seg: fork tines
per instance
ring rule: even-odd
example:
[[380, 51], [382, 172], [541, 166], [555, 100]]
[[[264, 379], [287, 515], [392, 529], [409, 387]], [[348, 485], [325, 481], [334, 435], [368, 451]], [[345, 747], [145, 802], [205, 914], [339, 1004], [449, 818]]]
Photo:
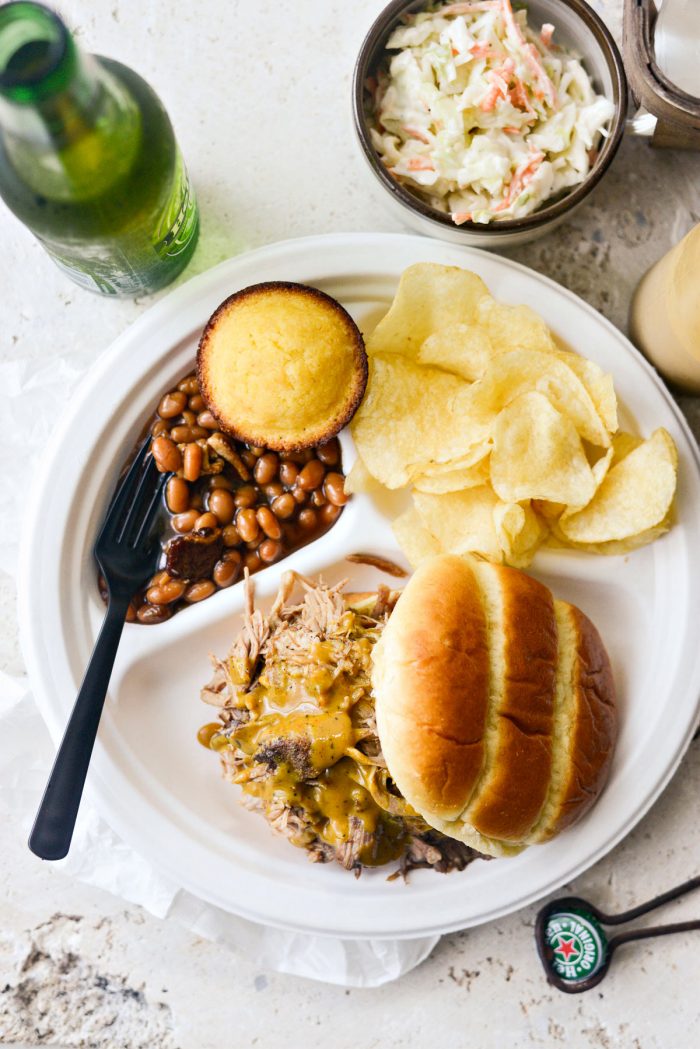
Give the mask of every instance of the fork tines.
[[145, 536], [160, 498], [166, 475], [158, 472], [153, 458], [150, 454], [150, 436], [142, 445], [116, 491], [108, 511], [96, 544], [105, 543], [125, 544], [135, 549]]

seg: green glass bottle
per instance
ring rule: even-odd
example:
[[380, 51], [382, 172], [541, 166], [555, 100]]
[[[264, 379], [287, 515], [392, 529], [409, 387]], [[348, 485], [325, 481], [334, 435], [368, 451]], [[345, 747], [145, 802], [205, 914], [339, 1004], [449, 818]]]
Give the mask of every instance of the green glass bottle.
[[49, 9], [27, 0], [0, 5], [0, 195], [11, 210], [31, 230], [56, 263], [80, 286], [109, 295], [134, 295], [151, 292], [169, 283], [183, 270], [193, 254], [198, 234], [198, 211], [167, 112], [147, 83], [129, 68], [108, 58], [80, 53], [62, 21]]

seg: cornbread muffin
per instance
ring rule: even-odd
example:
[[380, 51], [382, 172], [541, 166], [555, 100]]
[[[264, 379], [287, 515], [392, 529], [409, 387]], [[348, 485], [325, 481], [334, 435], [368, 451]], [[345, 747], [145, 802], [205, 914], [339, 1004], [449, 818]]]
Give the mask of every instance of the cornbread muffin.
[[318, 290], [304, 285], [284, 282], [268, 282], [248, 287], [227, 298], [212, 315], [203, 332], [197, 353], [197, 370], [202, 396], [224, 431], [247, 443], [281, 451], [299, 450], [331, 439], [352, 417], [362, 399], [367, 381], [367, 359], [361, 333], [347, 312], [333, 298]]

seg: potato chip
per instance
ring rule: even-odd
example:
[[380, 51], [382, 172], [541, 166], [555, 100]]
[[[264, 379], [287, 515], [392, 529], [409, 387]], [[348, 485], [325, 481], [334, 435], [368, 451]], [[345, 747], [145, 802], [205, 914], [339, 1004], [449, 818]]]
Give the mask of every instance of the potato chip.
[[610, 435], [603, 424], [585, 387], [567, 364], [554, 355], [528, 350], [517, 350], [498, 355], [489, 365], [482, 379], [472, 387], [474, 413], [479, 416], [497, 412], [522, 394], [535, 390], [546, 397], [554, 408], [571, 420], [579, 434], [594, 445], [605, 447], [610, 446]]
[[413, 568], [417, 568], [422, 561], [441, 552], [437, 539], [428, 531], [415, 507], [411, 507], [393, 521], [392, 528], [399, 545]]
[[[612, 444], [605, 454], [596, 460], [592, 465], [592, 470], [595, 480], [597, 490], [602, 483], [609, 470], [643, 442], [642, 438], [636, 437], [625, 432], [620, 431], [612, 437]], [[569, 515], [583, 507], [570, 504], [565, 509]]]
[[624, 459], [629, 454], [644, 443], [643, 438], [628, 433], [620, 430], [612, 439], [612, 456], [611, 465], [615, 465]]
[[671, 526], [670, 516], [654, 527], [623, 540], [615, 540], [599, 543], [577, 543], [566, 538], [557, 525], [554, 526], [547, 540], [547, 545], [557, 548], [573, 549], [585, 553], [607, 556], [622, 556], [654, 541], [669, 530]]
[[436, 539], [442, 551], [457, 554], [468, 552], [476, 553], [490, 560], [500, 562], [502, 558], [502, 553], [496, 532], [493, 511], [499, 500], [490, 486], [481, 486], [464, 491], [441, 494], [414, 493], [414, 503], [424, 526]]
[[437, 369], [421, 366], [397, 354], [380, 354], [371, 359], [367, 393], [352, 422], [352, 431], [358, 451], [369, 471], [378, 480], [392, 490], [404, 486], [410, 481], [412, 467], [415, 473], [423, 472], [420, 463], [458, 461], [489, 436], [491, 421], [476, 420], [469, 410], [470, 386], [462, 380]]
[[558, 352], [552, 337], [543, 321], [528, 306], [506, 306], [489, 297], [479, 302], [474, 320], [470, 323], [458, 323], [444, 327], [428, 336], [420, 348], [417, 358], [420, 362], [440, 367], [471, 381], [481, 378], [495, 356], [518, 349], [530, 350], [554, 355]]
[[369, 471], [363, 459], [358, 455], [352, 467], [345, 478], [344, 489], [346, 495], [371, 492], [380, 489], [381, 485]]
[[571, 420], [556, 410], [545, 396], [537, 391], [519, 395], [499, 414], [494, 427], [494, 447], [491, 457], [491, 482], [496, 493], [504, 502], [520, 502], [531, 498], [584, 507], [595, 493], [595, 478], [586, 458], [580, 438]]
[[542, 541], [605, 554], [626, 552], [655, 538], [668, 527], [676, 479], [676, 452], [669, 435], [659, 430], [649, 442], [618, 430], [618, 406], [611, 376], [558, 340], [530, 306], [498, 303], [477, 275], [454, 267], [418, 263], [404, 271], [392, 307], [367, 340], [371, 371], [367, 394], [351, 426], [360, 456], [346, 480], [346, 491], [368, 491], [379, 482], [391, 489], [414, 485], [414, 507], [395, 521], [396, 536], [413, 564], [439, 551], [467, 552], [526, 568]]
[[493, 515], [496, 532], [506, 563], [516, 568], [526, 568], [531, 562], [537, 550], [548, 534], [548, 528], [533, 510], [529, 503], [508, 503], [500, 502], [493, 508]]
[[475, 443], [470, 449], [468, 453], [455, 459], [444, 462], [428, 461], [415, 464], [410, 470], [411, 480], [428, 474], [435, 477], [458, 470], [465, 470], [474, 466], [490, 454], [492, 447], [492, 439], [489, 433], [489, 436]]
[[665, 429], [660, 428], [611, 468], [590, 503], [577, 513], [565, 512], [559, 520], [559, 529], [565, 538], [580, 543], [593, 544], [628, 539], [657, 526], [664, 520], [669, 512], [676, 486], [677, 464], [677, 451], [671, 438]]
[[491, 341], [484, 329], [472, 324], [454, 324], [428, 336], [419, 349], [418, 358], [420, 363], [439, 367], [471, 382], [481, 378], [495, 354]]
[[[612, 446], [591, 465], [595, 486], [592, 495], [589, 490], [582, 494], [582, 498], [592, 499], [607, 473], [613, 461], [613, 451]], [[581, 502], [575, 504], [571, 502], [567, 505], [556, 503], [548, 503], [544, 504], [545, 509], [539, 510], [538, 506], [534, 507], [544, 517], [558, 519], [564, 511], [575, 512], [583, 508], [587, 503]]]
[[490, 469], [489, 460], [486, 456], [473, 465], [436, 474], [420, 474], [413, 478], [413, 484], [417, 491], [438, 494], [470, 488], [490, 483]]
[[556, 521], [567, 508], [565, 504], [533, 499], [531, 502], [532, 508], [545, 524]]
[[476, 324], [487, 333], [494, 353], [503, 353], [518, 349], [554, 354], [557, 349], [549, 329], [542, 318], [527, 305], [510, 306], [499, 302], [489, 295], [478, 303], [476, 314]]
[[612, 463], [614, 454], [613, 448], [610, 447], [605, 454], [595, 461], [591, 468], [595, 479], [596, 489], [600, 486]]
[[381, 353], [396, 353], [415, 359], [423, 342], [434, 333], [455, 324], [468, 323], [473, 320], [479, 301], [491, 297], [487, 287], [477, 275], [463, 269], [428, 263], [418, 263], [407, 268], [402, 274], [397, 291], [389, 311], [366, 340], [366, 348], [369, 356]]
[[604, 426], [611, 435], [618, 430], [617, 400], [614, 389], [612, 376], [603, 372], [598, 365], [574, 352], [557, 350], [556, 356], [570, 367], [582, 383], [589, 395]]

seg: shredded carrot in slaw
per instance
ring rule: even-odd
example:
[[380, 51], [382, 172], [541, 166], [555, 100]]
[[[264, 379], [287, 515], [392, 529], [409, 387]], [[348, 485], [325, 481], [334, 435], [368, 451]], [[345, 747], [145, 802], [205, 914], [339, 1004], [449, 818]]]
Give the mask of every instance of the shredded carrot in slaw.
[[536, 30], [528, 25], [525, 11], [513, 9], [512, 0], [475, 0], [448, 3], [412, 15], [393, 32], [387, 42], [388, 68], [380, 70], [373, 98], [374, 127], [370, 130], [376, 150], [394, 177], [417, 191], [432, 206], [451, 215], [455, 223], [483, 223], [527, 214], [584, 180], [614, 111], [613, 103], [597, 94], [578, 57], [552, 42], [555, 27], [547, 22]]

